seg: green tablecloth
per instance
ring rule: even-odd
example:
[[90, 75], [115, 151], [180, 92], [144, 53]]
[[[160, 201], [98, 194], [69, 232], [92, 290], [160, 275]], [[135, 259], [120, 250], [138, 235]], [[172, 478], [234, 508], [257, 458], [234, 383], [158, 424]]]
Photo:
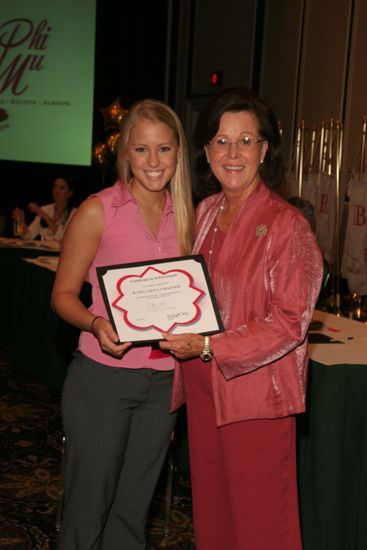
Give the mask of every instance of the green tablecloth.
[[[63, 321], [51, 310], [50, 299], [55, 273], [47, 269], [26, 262], [21, 258], [39, 256], [40, 252], [9, 249], [0, 249], [0, 261], [1, 265], [0, 286], [0, 342], [10, 347], [10, 357], [13, 365], [27, 372], [37, 375], [39, 379], [52, 388], [61, 389], [69, 362], [77, 345], [79, 331]], [[90, 285], [84, 284], [81, 295], [83, 302], [89, 305], [90, 301]]]
[[[22, 248], [0, 247], [0, 343], [5, 344], [9, 344], [10, 335], [13, 329], [13, 323], [16, 312], [14, 305], [14, 299], [22, 295], [23, 274], [20, 272], [21, 260], [24, 257], [33, 258], [46, 253], [31, 249]], [[59, 255], [55, 251], [46, 254], [55, 255]]]
[[[311, 361], [307, 412], [297, 418], [300, 511], [304, 546], [304, 550], [367, 550], [367, 352], [366, 348], [366, 365], [337, 365], [327, 366]], [[0, 342], [10, 345], [12, 362], [18, 367], [37, 376], [51, 387], [61, 389], [65, 374], [78, 338], [78, 331], [58, 318], [50, 309], [50, 297], [55, 273], [23, 261], [22, 256], [38, 256], [40, 251], [0, 250]], [[82, 299], [86, 304], [90, 304], [90, 285], [83, 285]]]
[[307, 413], [298, 417], [298, 452], [300, 509], [303, 536], [304, 550], [367, 550], [367, 365], [335, 365], [327, 366], [311, 361]]

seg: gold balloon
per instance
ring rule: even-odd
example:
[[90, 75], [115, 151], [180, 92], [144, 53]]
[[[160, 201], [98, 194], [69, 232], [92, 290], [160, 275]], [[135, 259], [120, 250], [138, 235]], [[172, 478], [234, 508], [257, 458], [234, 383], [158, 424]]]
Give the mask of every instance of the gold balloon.
[[98, 165], [101, 168], [106, 167], [108, 164], [108, 155], [107, 148], [105, 143], [97, 143], [93, 148], [93, 159], [94, 163]]
[[119, 124], [119, 128], [122, 120], [122, 119], [128, 111], [127, 109], [122, 109], [117, 118]]
[[112, 155], [116, 155], [117, 151], [118, 142], [120, 135], [120, 131], [116, 131], [112, 133], [107, 137], [106, 142], [107, 149]]
[[111, 104], [107, 106], [100, 109], [104, 119], [104, 126], [105, 130], [115, 128], [119, 128], [122, 118], [126, 114], [127, 110], [122, 107], [120, 103], [120, 99], [116, 98]]

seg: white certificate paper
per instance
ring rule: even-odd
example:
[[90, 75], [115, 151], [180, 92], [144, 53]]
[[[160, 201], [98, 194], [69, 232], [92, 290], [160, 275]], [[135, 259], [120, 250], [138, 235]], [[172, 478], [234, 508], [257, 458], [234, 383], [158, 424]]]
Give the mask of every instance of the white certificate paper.
[[121, 342], [128, 341], [139, 343], [151, 343], [162, 339], [161, 332], [176, 334], [188, 332], [211, 334], [224, 330], [204, 259], [201, 255], [196, 255], [145, 262], [98, 267], [97, 272], [102, 293], [111, 322], [119, 336]]

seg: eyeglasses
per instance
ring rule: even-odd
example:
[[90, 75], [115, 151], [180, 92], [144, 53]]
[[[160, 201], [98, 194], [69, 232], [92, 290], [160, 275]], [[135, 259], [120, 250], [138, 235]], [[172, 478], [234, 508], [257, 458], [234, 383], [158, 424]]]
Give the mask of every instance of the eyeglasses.
[[249, 151], [253, 149], [256, 145], [258, 143], [266, 141], [265, 139], [261, 139], [251, 138], [246, 136], [236, 141], [232, 142], [226, 138], [214, 138], [209, 144], [213, 150], [218, 151], [222, 151], [227, 152], [232, 144], [236, 145], [241, 152]]

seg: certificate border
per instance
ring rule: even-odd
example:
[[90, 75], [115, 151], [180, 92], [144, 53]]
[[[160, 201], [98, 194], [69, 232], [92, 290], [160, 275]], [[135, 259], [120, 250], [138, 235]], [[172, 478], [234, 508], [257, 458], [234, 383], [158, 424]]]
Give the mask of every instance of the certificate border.
[[[220, 332], [224, 332], [224, 328], [222, 320], [220, 316], [219, 309], [213, 289], [211, 281], [205, 260], [201, 254], [189, 255], [152, 260], [102, 266], [96, 268], [97, 275], [103, 299], [108, 313], [109, 319], [115, 331], [117, 331], [113, 316], [111, 305], [104, 282], [103, 276], [109, 271], [127, 268], [156, 266], [156, 265], [173, 263], [177, 261], [193, 260], [198, 262], [201, 266], [203, 274], [205, 278], [213, 310], [217, 324], [217, 328], [210, 331], [206, 331], [199, 334], [210, 335]], [[164, 340], [160, 337], [144, 340], [133, 341], [133, 346], [145, 346]]]

